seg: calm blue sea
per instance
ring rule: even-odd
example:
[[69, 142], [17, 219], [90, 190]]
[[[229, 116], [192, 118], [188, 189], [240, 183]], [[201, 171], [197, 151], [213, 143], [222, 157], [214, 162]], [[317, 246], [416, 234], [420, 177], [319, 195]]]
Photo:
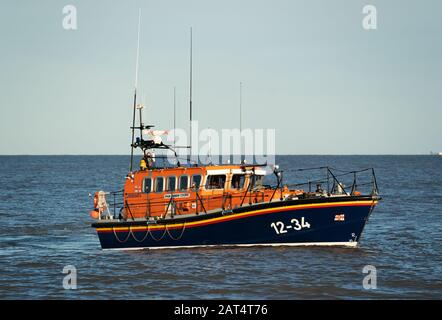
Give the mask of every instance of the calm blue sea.
[[[121, 252], [102, 251], [89, 217], [92, 201], [88, 194], [100, 189], [111, 190], [121, 189], [130, 159], [125, 156], [0, 156], [0, 299], [217, 299], [347, 299], [408, 298], [429, 299], [442, 299], [442, 156], [277, 156], [277, 162], [285, 171], [286, 183], [297, 183], [313, 177], [307, 172], [299, 172], [292, 169], [327, 165], [350, 170], [375, 167], [383, 200], [375, 210], [364, 232], [360, 247], [356, 249], [272, 247], [267, 248], [189, 249]], [[63, 268], [67, 265], [75, 266], [78, 278], [76, 291], [63, 289]], [[375, 266], [377, 271], [377, 289], [363, 289], [363, 268], [367, 265]]]

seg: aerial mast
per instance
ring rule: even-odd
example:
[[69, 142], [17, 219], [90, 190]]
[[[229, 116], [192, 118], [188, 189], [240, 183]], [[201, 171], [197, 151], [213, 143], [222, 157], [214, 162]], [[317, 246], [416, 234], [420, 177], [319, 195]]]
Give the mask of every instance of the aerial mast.
[[240, 143], [241, 158], [241, 162], [242, 164], [245, 158], [245, 154], [243, 159], [243, 144], [241, 140], [242, 140], [242, 82], [240, 82], [239, 102], [239, 123], [240, 133], [240, 137], [241, 145]]
[[138, 78], [139, 56], [139, 50], [140, 36], [141, 14], [141, 7], [139, 10], [138, 28], [137, 43], [136, 59], [135, 76], [134, 94], [133, 111], [132, 131], [131, 148], [130, 168], [130, 172], [132, 172], [133, 166], [133, 153], [134, 149], [135, 127], [135, 122], [137, 103], [137, 90]]
[[190, 151], [189, 156], [189, 160], [191, 160], [192, 152], [192, 26], [190, 29], [190, 75], [189, 98], [190, 118], [190, 140], [189, 149]]
[[239, 115], [240, 129], [240, 133], [242, 130], [242, 82], [240, 82], [240, 89], [239, 106]]
[[175, 151], [175, 139], [176, 121], [176, 87], [174, 87], [173, 92], [173, 125], [173, 133], [174, 131], [173, 138], [173, 147]]

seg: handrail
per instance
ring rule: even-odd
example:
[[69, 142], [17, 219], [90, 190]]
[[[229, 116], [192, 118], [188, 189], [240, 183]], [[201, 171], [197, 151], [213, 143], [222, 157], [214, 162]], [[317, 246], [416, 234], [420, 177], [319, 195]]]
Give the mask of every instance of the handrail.
[[372, 180], [373, 178], [372, 183], [373, 181], [372, 195], [378, 195], [379, 193], [379, 192], [376, 176], [374, 170], [374, 168], [372, 168]]
[[132, 217], [132, 221], [133, 219], [135, 222], [135, 220], [130, 209], [130, 207], [127, 201], [125, 202], [126, 204], [126, 206], [129, 212], [131, 217]]
[[[373, 168], [367, 168], [360, 170], [344, 171], [325, 166], [323, 167], [297, 169], [292, 171], [326, 170], [324, 179], [310, 179], [306, 182], [293, 184], [284, 184], [280, 181], [276, 186], [264, 185], [264, 189], [268, 191], [271, 190], [274, 192], [261, 195], [255, 191], [254, 186], [256, 178], [254, 174], [251, 174], [247, 188], [243, 189], [236, 194], [226, 193], [214, 195], [202, 195], [197, 190], [190, 188], [186, 190], [178, 190], [170, 191], [171, 197], [167, 204], [164, 216], [166, 216], [169, 210], [171, 205], [175, 205], [172, 215], [182, 212], [176, 204], [191, 201], [191, 198], [181, 199], [178, 201], [174, 194], [181, 191], [195, 192], [196, 206], [195, 211], [207, 213], [207, 209], [209, 209], [212, 202], [218, 206], [224, 208], [228, 206], [228, 202], [232, 205], [234, 199], [241, 199], [237, 206], [242, 207], [247, 197], [249, 197], [249, 204], [256, 200], [253, 199], [261, 198], [261, 202], [272, 202], [279, 188], [287, 187], [291, 190], [298, 189], [302, 186], [309, 186], [309, 190], [304, 193], [312, 193], [312, 183], [323, 184], [327, 183], [327, 190], [322, 190], [320, 186], [316, 190], [328, 195], [338, 195], [342, 194], [351, 195], [355, 195], [356, 191], [366, 191], [373, 196], [379, 194], [378, 186], [375, 172]], [[141, 208], [146, 209], [146, 217], [150, 217], [152, 212], [156, 212], [164, 210], [159, 208], [164, 207], [165, 203], [164, 198], [152, 199], [149, 194], [138, 199], [132, 199], [130, 205], [126, 199], [119, 200], [119, 195], [123, 195], [124, 190], [110, 192], [112, 203], [108, 203], [108, 207], [113, 209], [115, 218], [117, 215], [117, 209], [123, 208], [127, 209], [127, 217], [135, 220], [132, 210], [138, 212]], [[352, 182], [345, 186], [340, 178], [352, 175]], [[365, 175], [360, 178], [360, 173], [371, 171], [371, 180], [366, 181]], [[372, 185], [371, 192], [364, 187], [369, 185]], [[336, 175], [335, 171], [340, 171]], [[190, 208], [190, 213], [194, 210]], [[349, 182], [347, 179], [343, 181]], [[357, 189], [363, 187], [362, 190]], [[208, 208], [205, 207], [209, 204]]]
[[[255, 180], [255, 175], [253, 174], [251, 174], [249, 179], [249, 183], [243, 197], [242, 198], [240, 205], [240, 207], [242, 207], [245, 199], [247, 195], [248, 192], [251, 192], [251, 188], [253, 184], [254, 186]], [[250, 203], [250, 200], [249, 201]]]
[[[344, 193], [348, 194], [347, 193], [344, 187], [339, 181], [329, 168], [327, 168], [328, 171], [332, 176], [335, 182], [341, 187], [344, 192]], [[327, 190], [328, 192], [330, 191], [328, 190]]]
[[[171, 194], [171, 197], [167, 205], [164, 215], [162, 215], [162, 218], [166, 217], [168, 212], [169, 207], [173, 200], [173, 196]], [[173, 217], [173, 213], [171, 216]]]
[[199, 199], [204, 212], [207, 213], [207, 212], [204, 206], [202, 199], [199, 195], [197, 191], [196, 193], [197, 197], [197, 201]]
[[[357, 190], [355, 189], [360, 186], [367, 185], [366, 183], [357, 183], [358, 178], [357, 174], [368, 171], [371, 171], [372, 178], [372, 182], [370, 182], [373, 186], [372, 194], [376, 194], [378, 192], [377, 185], [376, 177], [373, 168], [367, 168], [360, 170], [345, 171], [337, 170], [344, 173], [336, 174], [332, 171], [335, 170], [336, 172], [336, 169], [329, 167], [317, 167], [315, 168], [311, 168], [292, 170], [293, 171], [300, 171], [317, 170], [326, 168], [326, 177], [324, 178], [311, 180], [311, 179], [305, 182], [293, 184], [287, 184], [288, 187], [292, 187], [309, 186], [309, 190], [311, 193], [311, 185], [315, 183], [320, 184], [327, 183], [327, 191], [329, 192], [334, 189], [335, 185], [339, 185], [343, 191], [347, 193], [342, 182], [338, 178], [345, 177], [343, 176], [353, 175], [351, 186], [352, 186], [350, 194]], [[330, 178], [332, 178], [333, 184], [330, 189]]]

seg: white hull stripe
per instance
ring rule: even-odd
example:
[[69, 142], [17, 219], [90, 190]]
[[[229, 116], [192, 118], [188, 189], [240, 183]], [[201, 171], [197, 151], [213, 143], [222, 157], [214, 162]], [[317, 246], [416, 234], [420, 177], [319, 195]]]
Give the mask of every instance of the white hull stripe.
[[250, 247], [259, 246], [263, 247], [268, 246], [329, 246], [350, 247], [354, 248], [357, 247], [357, 242], [317, 242], [315, 243], [280, 243], [258, 244], [233, 244], [211, 245], [202, 245], [180, 246], [173, 246], [151, 247], [143, 247], [121, 248], [107, 248], [102, 250], [116, 250], [121, 251], [132, 250], [136, 250], [153, 249], [151, 250], [164, 249], [199, 248], [222, 247]]

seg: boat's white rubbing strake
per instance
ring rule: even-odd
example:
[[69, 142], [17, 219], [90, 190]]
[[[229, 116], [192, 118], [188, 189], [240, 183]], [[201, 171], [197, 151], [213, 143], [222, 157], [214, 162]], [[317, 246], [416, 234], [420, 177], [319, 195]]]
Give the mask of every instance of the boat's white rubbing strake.
[[349, 247], [353, 248], [357, 247], [358, 242], [319, 242], [315, 243], [286, 243], [264, 244], [234, 244], [212, 245], [204, 245], [182, 246], [174, 246], [152, 247], [144, 247], [122, 248], [108, 248], [102, 250], [115, 250], [122, 251], [152, 249], [150, 250], [169, 249], [175, 249], [196, 248], [200, 248], [223, 247], [251, 247], [258, 246], [262, 247], [269, 246], [275, 247], [276, 246], [328, 246], [345, 247]]

